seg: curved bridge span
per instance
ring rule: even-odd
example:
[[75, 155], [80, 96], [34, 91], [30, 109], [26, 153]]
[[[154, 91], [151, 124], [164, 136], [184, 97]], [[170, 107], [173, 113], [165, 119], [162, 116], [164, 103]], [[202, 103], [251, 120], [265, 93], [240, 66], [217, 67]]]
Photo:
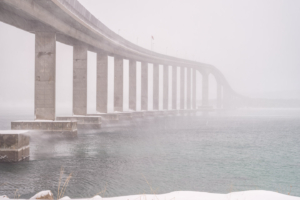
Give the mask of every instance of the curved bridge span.
[[[136, 84], [136, 63], [141, 61], [141, 107], [143, 111], [148, 111], [148, 63], [153, 64], [153, 109], [158, 111], [159, 87], [159, 65], [163, 65], [163, 106], [164, 110], [169, 110], [168, 101], [168, 92], [169, 88], [168, 83], [169, 66], [172, 66], [172, 85], [176, 84], [180, 81], [180, 107], [177, 106], [177, 88], [173, 86], [172, 93], [172, 110], [194, 110], [198, 109], [196, 103], [196, 73], [200, 72], [202, 76], [202, 108], [209, 108], [208, 95], [209, 91], [208, 82], [208, 75], [212, 74], [215, 78], [217, 82], [217, 108], [221, 108], [226, 107], [228, 100], [234, 96], [238, 96], [231, 88], [224, 76], [218, 69], [211, 65], [178, 58], [161, 54], [145, 49], [130, 42], [121, 37], [108, 28], [96, 18], [76, 0], [0, 0], [0, 21], [11, 25], [35, 34], [35, 120], [55, 120], [55, 77], [56, 41], [73, 46], [73, 114], [87, 116], [87, 51], [97, 52], [97, 112], [102, 113], [107, 113], [108, 75], [108, 56], [114, 57], [114, 105], [115, 111], [124, 112], [123, 97], [123, 67], [124, 59], [129, 60], [129, 109], [136, 112], [136, 99], [137, 95]], [[184, 96], [185, 92], [185, 69], [187, 72], [186, 76], [187, 90], [187, 97]], [[180, 69], [180, 80], [177, 79], [178, 66]], [[184, 105], [186, 99], [187, 109]]]

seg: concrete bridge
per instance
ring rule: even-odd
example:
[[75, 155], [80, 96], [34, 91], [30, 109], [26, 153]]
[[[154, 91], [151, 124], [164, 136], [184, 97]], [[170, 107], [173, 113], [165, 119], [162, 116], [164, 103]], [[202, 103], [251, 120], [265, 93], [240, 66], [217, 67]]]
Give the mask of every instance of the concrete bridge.
[[[164, 55], [142, 48], [126, 40], [106, 27], [76, 0], [0, 0], [0, 21], [35, 34], [35, 87], [34, 108], [35, 120], [29, 121], [12, 122], [12, 130], [35, 130], [47, 132], [64, 132], [77, 133], [77, 128], [73, 121], [77, 120], [78, 124], [101, 124], [101, 119], [105, 118], [113, 120], [122, 117], [126, 117], [174, 113], [178, 111], [204, 109], [209, 108], [209, 74], [213, 75], [217, 82], [217, 108], [221, 109], [229, 106], [230, 99], [236, 96], [223, 75], [218, 69], [211, 65]], [[56, 117], [55, 109], [56, 52], [56, 41], [73, 46], [73, 116]], [[87, 51], [97, 52], [97, 91], [96, 102], [97, 114], [87, 115]], [[108, 113], [108, 56], [114, 57], [114, 110], [120, 113]], [[124, 60], [129, 60], [129, 108], [132, 112], [124, 112], [123, 97], [123, 68]], [[148, 111], [148, 63], [153, 64], [153, 111]], [[169, 80], [169, 66], [172, 66], [172, 85], [176, 85], [180, 81], [180, 106], [177, 108], [177, 87], [172, 87], [172, 110], [169, 110], [168, 100]], [[141, 111], [137, 111], [137, 74], [136, 69], [137, 61], [141, 63]], [[202, 73], [202, 105], [197, 108], [196, 101], [196, 73]], [[159, 111], [159, 65], [163, 65], [163, 110]], [[185, 80], [187, 84], [186, 110], [185, 105]], [[180, 80], [177, 80], [178, 66], [180, 70]], [[185, 68], [187, 72], [185, 77]]]

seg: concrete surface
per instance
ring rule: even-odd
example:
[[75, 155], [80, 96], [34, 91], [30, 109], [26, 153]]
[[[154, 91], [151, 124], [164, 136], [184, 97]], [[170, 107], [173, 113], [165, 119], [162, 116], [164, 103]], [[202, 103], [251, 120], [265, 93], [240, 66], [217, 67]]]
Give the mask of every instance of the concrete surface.
[[0, 163], [3, 162], [16, 162], [24, 160], [28, 160], [30, 155], [30, 149], [29, 145], [30, 139], [28, 135], [25, 135], [29, 132], [28, 131], [12, 130], [0, 130]]

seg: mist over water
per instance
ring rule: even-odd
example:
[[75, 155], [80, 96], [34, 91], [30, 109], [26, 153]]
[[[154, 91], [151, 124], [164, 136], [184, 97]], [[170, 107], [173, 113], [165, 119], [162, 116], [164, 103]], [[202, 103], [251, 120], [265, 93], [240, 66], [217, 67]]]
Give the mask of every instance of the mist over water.
[[[29, 198], [39, 191], [49, 189], [53, 192], [57, 192], [60, 170], [63, 165], [65, 172], [64, 179], [72, 172], [73, 176], [64, 195], [74, 198], [92, 197], [106, 188], [105, 192], [100, 196], [105, 197], [149, 193], [164, 193], [179, 190], [187, 190], [220, 193], [227, 193], [233, 191], [255, 190], [255, 189], [276, 191], [286, 194], [291, 190], [291, 195], [300, 196], [299, 182], [300, 178], [300, 148], [299, 144], [300, 116], [300, 109], [253, 109], [249, 110], [232, 111], [228, 113], [212, 113], [205, 115], [200, 113], [196, 116], [184, 116], [152, 118], [139, 120], [133, 120], [130, 124], [119, 127], [96, 130], [79, 131], [78, 139], [72, 140], [57, 140], [43, 136], [31, 135], [31, 161], [12, 164], [0, 164], [0, 177], [1, 183], [7, 183], [0, 188], [0, 193], [13, 197], [17, 188], [21, 198]], [[7, 124], [12, 120], [8, 117], [1, 116], [0, 129], [6, 128]], [[13, 115], [14, 119], [26, 119], [25, 116]]]

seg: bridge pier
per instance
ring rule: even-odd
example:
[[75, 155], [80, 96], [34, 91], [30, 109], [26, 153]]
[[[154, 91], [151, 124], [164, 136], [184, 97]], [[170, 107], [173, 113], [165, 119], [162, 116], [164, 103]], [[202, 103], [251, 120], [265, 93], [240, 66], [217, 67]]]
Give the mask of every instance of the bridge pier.
[[167, 110], [169, 109], [168, 104], [169, 100], [168, 96], [169, 98], [169, 65], [163, 65], [163, 110]]
[[86, 48], [82, 46], [74, 46], [73, 49], [73, 114], [76, 115], [86, 115], [87, 113], [87, 48]]
[[29, 142], [30, 144], [30, 139], [28, 135], [28, 131], [8, 130], [2, 131], [4, 130], [0, 130], [0, 163], [5, 162], [16, 162], [25, 160], [29, 160], [30, 155], [29, 150], [30, 152]]
[[177, 108], [177, 66], [173, 66], [172, 71], [172, 109], [176, 110]]
[[137, 110], [136, 97], [137, 99], [137, 88], [136, 81], [137, 83], [137, 78], [136, 73], [137, 75], [136, 68], [136, 61], [134, 60], [129, 60], [129, 109], [135, 111]]
[[96, 108], [97, 112], [102, 113], [107, 113], [108, 111], [108, 66], [108, 57], [106, 53], [98, 52], [97, 55], [97, 72], [96, 98]]
[[157, 64], [153, 64], [153, 110], [159, 110], [159, 65]]
[[180, 109], [183, 110], [185, 109], [185, 69], [184, 67], [180, 67]]
[[119, 57], [120, 56], [115, 56], [114, 61], [114, 111], [124, 112], [123, 99], [123, 89], [124, 85], [123, 78], [123, 58]]
[[56, 65], [56, 34], [49, 32], [37, 32], [35, 35], [35, 96], [34, 107], [35, 111], [34, 112], [36, 120], [55, 120], [55, 83], [56, 75], [55, 77]]
[[148, 63], [144, 62], [141, 62], [141, 110], [146, 111], [148, 111]]
[[197, 92], [196, 94], [197, 89], [196, 80], [196, 76], [197, 70], [196, 72], [195, 68], [193, 68], [192, 84], [193, 89], [192, 87], [192, 109], [197, 109], [196, 102], [197, 104], [196, 100], [196, 98]]
[[190, 110], [191, 108], [191, 69], [189, 66], [187, 69], [187, 109]]
[[208, 107], [209, 105], [208, 99], [209, 97], [208, 90], [209, 92], [209, 73], [205, 72], [203, 72], [202, 75], [202, 107]]

